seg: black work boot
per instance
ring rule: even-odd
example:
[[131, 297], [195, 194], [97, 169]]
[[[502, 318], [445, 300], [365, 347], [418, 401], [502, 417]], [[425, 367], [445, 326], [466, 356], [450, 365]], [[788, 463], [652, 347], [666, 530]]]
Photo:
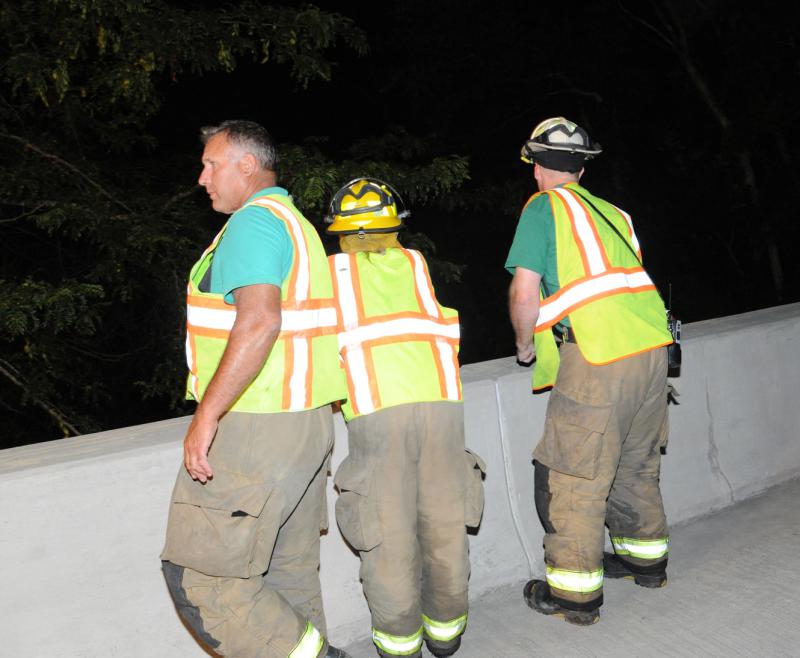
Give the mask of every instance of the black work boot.
[[603, 559], [604, 576], [608, 578], [615, 579], [623, 578], [628, 579], [633, 579], [636, 584], [648, 588], [658, 588], [665, 587], [667, 583], [666, 569], [665, 566], [657, 565], [657, 570], [651, 573], [642, 573], [633, 571], [620, 557], [612, 553], [604, 552]]
[[529, 607], [543, 614], [560, 616], [569, 623], [581, 626], [591, 625], [599, 621], [599, 608], [581, 611], [565, 608], [552, 599], [549, 586], [546, 581], [534, 579], [528, 582], [525, 586], [523, 592], [524, 599]]
[[425, 638], [425, 642], [430, 653], [437, 658], [445, 658], [451, 656], [457, 652], [461, 645], [461, 634], [455, 638], [449, 641], [445, 642], [438, 641], [428, 637]]
[[343, 650], [330, 645], [328, 645], [327, 651], [322, 658], [353, 658]]
[[[394, 654], [390, 654], [381, 650], [381, 649], [376, 646], [377, 654], [382, 658], [400, 658]], [[421, 650], [413, 654], [405, 656], [405, 655], [401, 658], [422, 658], [422, 654]]]

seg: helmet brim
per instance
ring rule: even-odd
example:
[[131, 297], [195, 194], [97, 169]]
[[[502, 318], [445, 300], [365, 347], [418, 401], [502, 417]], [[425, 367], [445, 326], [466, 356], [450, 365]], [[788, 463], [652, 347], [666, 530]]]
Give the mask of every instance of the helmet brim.
[[585, 155], [586, 156], [594, 156], [602, 153], [602, 147], [598, 144], [594, 144], [588, 147], [575, 145], [545, 145], [533, 140], [529, 140], [522, 146], [522, 154], [525, 158], [526, 151], [532, 153], [548, 151], [558, 151]]

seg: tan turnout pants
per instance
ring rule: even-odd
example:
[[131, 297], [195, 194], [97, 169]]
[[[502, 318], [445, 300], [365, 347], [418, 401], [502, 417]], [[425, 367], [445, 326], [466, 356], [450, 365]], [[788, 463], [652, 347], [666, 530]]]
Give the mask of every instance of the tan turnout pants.
[[208, 457], [215, 475], [205, 486], [193, 480], [181, 465], [172, 498], [165, 547], [162, 555], [164, 574], [178, 612], [200, 640], [221, 655], [248, 658], [286, 658], [304, 635], [309, 620], [320, 633], [326, 633], [318, 573], [320, 530], [327, 526], [325, 487], [333, 438], [332, 414], [329, 405], [313, 410], [289, 413], [258, 414], [230, 412], [222, 418]]
[[355, 418], [348, 423], [349, 454], [336, 473], [335, 482], [340, 492], [336, 507], [336, 517], [344, 537], [360, 554], [362, 562], [360, 574], [372, 617], [373, 637], [385, 653], [411, 653], [415, 644], [421, 644], [423, 615], [433, 622], [444, 623], [463, 618], [466, 623], [469, 568], [468, 545], [465, 526], [478, 526], [483, 506], [482, 472], [485, 467], [477, 456], [464, 449], [463, 404], [443, 401], [400, 405]]
[[[534, 453], [536, 506], [546, 532], [544, 541], [546, 566], [575, 574], [597, 573], [603, 567], [604, 523], [608, 525], [612, 537], [623, 537], [635, 540], [654, 540], [667, 537], [668, 531], [659, 487], [661, 448], [667, 442], [667, 359], [664, 347], [601, 366], [590, 365], [583, 357], [577, 345], [566, 342], [561, 348], [561, 363], [556, 384], [550, 395], [544, 433]], [[602, 587], [588, 593], [552, 588], [551, 592], [556, 601], [571, 609], [592, 609], [602, 604]], [[666, 568], [666, 555], [654, 561], [629, 559], [643, 569]]]

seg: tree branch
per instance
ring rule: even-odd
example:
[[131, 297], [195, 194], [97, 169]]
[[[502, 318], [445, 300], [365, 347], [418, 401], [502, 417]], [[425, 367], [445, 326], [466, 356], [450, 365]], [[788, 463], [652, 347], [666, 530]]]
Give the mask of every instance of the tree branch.
[[102, 186], [82, 172], [79, 168], [56, 155], [46, 152], [33, 144], [18, 136], [6, 133], [0, 133], [0, 136], [20, 144], [26, 149], [33, 151], [42, 157], [55, 163], [67, 169], [76, 174], [113, 203], [124, 209], [128, 214], [134, 214], [134, 211], [121, 201], [102, 187]]
[[676, 44], [667, 35], [660, 31], [653, 25], [632, 12], [619, 0], [618, 0], [617, 4], [621, 11], [633, 21], [653, 33], [671, 49], [676, 50]]
[[166, 201], [162, 207], [162, 211], [168, 210], [171, 206], [180, 201], [190, 196], [196, 192], [200, 189], [199, 185], [195, 184], [190, 188], [180, 192], [172, 197]]
[[26, 384], [16, 376], [16, 369], [4, 360], [0, 360], [0, 374], [27, 394], [35, 404], [45, 411], [57, 424], [63, 432], [65, 437], [71, 435], [79, 435], [80, 431], [75, 426], [71, 424], [63, 413], [58, 409], [46, 401], [33, 394]]
[[42, 208], [48, 205], [50, 205], [46, 203], [40, 203], [29, 211], [10, 218], [0, 218], [0, 224], [2, 224], [14, 222], [26, 217], [34, 214]]

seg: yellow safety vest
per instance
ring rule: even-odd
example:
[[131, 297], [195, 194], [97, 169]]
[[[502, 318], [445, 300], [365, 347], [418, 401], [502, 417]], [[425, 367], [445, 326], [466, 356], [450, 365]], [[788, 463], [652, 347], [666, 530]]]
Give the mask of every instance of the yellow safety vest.
[[392, 406], [407, 403], [444, 400], [461, 401], [461, 386], [457, 355], [460, 336], [457, 311], [441, 306], [437, 301], [425, 260], [418, 251], [390, 247], [383, 253], [361, 252], [350, 254], [342, 253], [329, 257], [340, 321], [339, 346], [347, 379], [348, 397], [342, 408], [346, 420]]
[[[285, 225], [293, 245], [293, 257], [290, 271], [281, 286], [281, 330], [261, 370], [233, 404], [231, 411], [263, 413], [307, 410], [344, 398], [346, 390], [338, 358], [337, 336], [337, 316], [330, 273], [322, 244], [314, 228], [284, 195], [264, 195], [253, 200], [243, 207], [254, 205], [267, 209]], [[198, 286], [211, 265], [214, 252], [226, 228], [226, 224], [190, 271], [187, 300], [187, 326], [186, 349], [189, 372], [186, 398], [200, 401], [220, 362], [236, 317], [236, 307], [225, 302], [222, 294], [201, 292]]]
[[[555, 223], [557, 267], [560, 288], [555, 294], [542, 298], [534, 336], [537, 357], [533, 377], [533, 390], [539, 390], [554, 385], [559, 367], [559, 355], [551, 328], [567, 315], [582, 355], [590, 364], [601, 365], [670, 344], [672, 337], [667, 327], [665, 307], [651, 279], [641, 265], [641, 253], [630, 216], [606, 201], [593, 196], [577, 184], [571, 183], [565, 186], [544, 191], [530, 198], [546, 194], [550, 201]], [[592, 210], [587, 198], [628, 240], [638, 259], [612, 228]]]

